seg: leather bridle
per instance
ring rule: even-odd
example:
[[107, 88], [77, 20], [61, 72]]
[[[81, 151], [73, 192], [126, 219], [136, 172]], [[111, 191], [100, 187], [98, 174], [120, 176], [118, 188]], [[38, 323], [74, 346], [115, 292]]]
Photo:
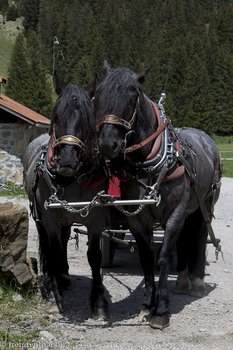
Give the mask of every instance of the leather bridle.
[[135, 107], [132, 117], [129, 122], [113, 114], [106, 115], [97, 126], [97, 130], [98, 132], [103, 124], [107, 124], [116, 125], [122, 127], [128, 131], [131, 131], [136, 118], [137, 113], [137, 109], [139, 105], [139, 96], [138, 96]]
[[56, 128], [53, 128], [53, 132], [51, 136], [50, 143], [51, 146], [53, 150], [57, 148], [58, 146], [63, 145], [71, 145], [79, 148], [82, 152], [82, 153], [86, 153], [86, 147], [84, 143], [78, 138], [76, 136], [70, 135], [65, 135], [58, 138], [56, 138], [55, 129]]
[[[126, 146], [126, 141], [127, 137], [132, 131], [132, 127], [135, 121], [139, 104], [139, 96], [138, 96], [132, 118], [128, 121], [125, 120], [113, 114], [106, 115], [97, 127], [98, 132], [100, 128], [103, 124], [109, 124], [119, 126], [124, 128], [127, 132], [125, 138], [125, 143], [124, 143]], [[125, 146], [122, 150], [122, 153], [125, 155], [139, 149], [143, 147], [150, 142], [156, 139], [162, 132], [167, 126], [170, 122], [170, 119], [167, 117], [164, 123], [160, 124], [158, 127], [158, 129], [147, 138], [139, 143], [128, 147]], [[156, 112], [153, 101], [151, 101], [152, 106], [154, 110], [156, 117]]]

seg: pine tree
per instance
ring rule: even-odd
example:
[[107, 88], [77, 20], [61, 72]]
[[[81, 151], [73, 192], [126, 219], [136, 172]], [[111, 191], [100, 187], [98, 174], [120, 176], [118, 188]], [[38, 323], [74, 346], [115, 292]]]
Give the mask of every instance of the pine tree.
[[27, 51], [28, 61], [31, 68], [32, 74], [32, 80], [30, 80], [31, 90], [31, 97], [29, 102], [28, 100], [28, 104], [32, 109], [49, 118], [51, 113], [52, 107], [51, 89], [50, 85], [48, 81], [48, 75], [47, 75], [43, 60], [43, 53], [41, 45], [37, 35], [35, 32], [32, 31], [28, 33], [27, 40]]
[[51, 111], [51, 90], [47, 81], [46, 73], [43, 65], [41, 47], [35, 32], [30, 32], [26, 41], [23, 34], [19, 34], [16, 40], [9, 68], [9, 77], [6, 92], [8, 96], [43, 115], [49, 118]]
[[24, 36], [20, 33], [17, 37], [15, 43], [12, 54], [8, 71], [8, 80], [6, 88], [6, 94], [10, 97], [23, 104], [27, 105], [28, 101], [30, 97], [31, 90], [29, 88], [32, 77], [32, 73], [31, 68], [27, 60], [26, 55], [26, 42]]
[[211, 105], [209, 107], [209, 117], [212, 122], [212, 127], [214, 132], [221, 135], [228, 135], [233, 134], [233, 120], [232, 116], [233, 104], [233, 63], [232, 56], [224, 48], [220, 48], [217, 53], [216, 62], [211, 81], [210, 98]]
[[18, 7], [19, 14], [24, 17], [23, 24], [26, 35], [28, 31], [32, 30], [36, 31], [37, 29], [38, 22], [39, 18], [39, 8], [40, 0], [20, 0]]

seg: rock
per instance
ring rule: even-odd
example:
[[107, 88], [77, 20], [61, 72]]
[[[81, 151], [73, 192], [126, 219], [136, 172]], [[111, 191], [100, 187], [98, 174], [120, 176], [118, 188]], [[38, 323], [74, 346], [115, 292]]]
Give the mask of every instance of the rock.
[[20, 294], [16, 293], [15, 292], [12, 296], [12, 300], [16, 302], [19, 302], [23, 300], [23, 298]]
[[20, 159], [14, 155], [12, 155], [5, 151], [0, 149], [0, 182], [3, 183], [9, 181], [16, 184], [16, 183], [21, 186], [23, 185], [23, 165]]
[[49, 341], [54, 340], [56, 340], [56, 337], [51, 334], [50, 332], [46, 331], [41, 331], [39, 334], [41, 338], [42, 338]]
[[2, 275], [12, 277], [21, 285], [25, 285], [34, 280], [35, 274], [31, 268], [26, 255], [28, 235], [28, 212], [26, 208], [18, 204], [14, 204], [10, 201], [5, 203], [0, 203], [0, 271]]

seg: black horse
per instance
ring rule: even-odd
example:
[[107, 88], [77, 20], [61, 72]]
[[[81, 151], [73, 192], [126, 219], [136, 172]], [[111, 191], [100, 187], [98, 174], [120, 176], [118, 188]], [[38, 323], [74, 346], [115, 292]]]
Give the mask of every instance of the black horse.
[[[86, 91], [77, 85], [68, 85], [63, 87], [59, 80], [55, 79], [57, 84], [56, 89], [59, 95], [53, 110], [49, 134], [43, 134], [31, 142], [26, 150], [24, 166], [26, 188], [30, 203], [33, 216], [35, 220], [39, 236], [41, 269], [49, 281], [52, 296], [56, 299], [58, 305], [62, 310], [62, 291], [70, 285], [70, 279], [68, 274], [67, 245], [73, 223], [80, 223], [86, 225], [88, 233], [88, 260], [92, 270], [93, 282], [91, 292], [91, 303], [93, 315], [98, 317], [105, 313], [106, 303], [100, 272], [101, 261], [100, 236], [105, 227], [105, 211], [101, 208], [94, 208], [89, 212], [89, 208], [83, 208], [75, 209], [64, 204], [65, 202], [92, 201], [98, 192], [105, 189], [105, 176], [102, 169], [99, 165], [98, 157], [96, 151], [96, 144], [95, 127], [92, 102], [90, 97], [94, 94], [90, 91]], [[56, 201], [61, 204], [61, 208], [52, 208], [45, 204]]]
[[[146, 75], [146, 71], [137, 74], [126, 68], [113, 68], [105, 61], [105, 77], [97, 89], [95, 95], [95, 112], [97, 127], [99, 135], [99, 150], [105, 160], [108, 173], [116, 175], [122, 180], [121, 185], [122, 199], [143, 198], [153, 198], [157, 204], [134, 209], [125, 208], [129, 227], [137, 242], [140, 260], [145, 280], [145, 293], [141, 313], [142, 317], [148, 318], [151, 327], [161, 329], [169, 325], [170, 321], [169, 308], [169, 293], [167, 283], [170, 259], [176, 245], [177, 252], [177, 263], [178, 277], [176, 285], [176, 292], [187, 293], [200, 297], [205, 295], [204, 277], [205, 273], [205, 253], [208, 232], [211, 228], [210, 223], [212, 218], [214, 205], [219, 195], [221, 173], [219, 153], [212, 139], [202, 131], [190, 128], [174, 129], [165, 113], [162, 103], [159, 104], [160, 108], [147, 97], [143, 91], [141, 85]], [[151, 245], [154, 222], [160, 222], [165, 229], [165, 233], [158, 259], [160, 269], [158, 287], [155, 287], [153, 267], [154, 261]]]

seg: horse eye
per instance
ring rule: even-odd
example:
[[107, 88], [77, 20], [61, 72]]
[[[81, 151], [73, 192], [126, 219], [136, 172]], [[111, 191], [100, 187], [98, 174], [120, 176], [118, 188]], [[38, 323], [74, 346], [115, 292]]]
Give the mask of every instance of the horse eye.
[[72, 98], [72, 103], [74, 106], [74, 107], [78, 108], [79, 106], [77, 96], [73, 95]]

